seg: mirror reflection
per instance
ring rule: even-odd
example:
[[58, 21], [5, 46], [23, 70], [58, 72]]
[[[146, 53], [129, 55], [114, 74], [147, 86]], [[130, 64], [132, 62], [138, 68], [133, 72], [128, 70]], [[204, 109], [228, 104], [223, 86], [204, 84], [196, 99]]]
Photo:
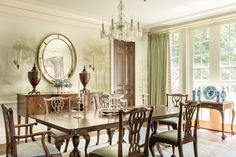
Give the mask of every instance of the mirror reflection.
[[72, 44], [69, 39], [64, 36], [60, 34], [54, 34], [46, 37], [41, 44], [39, 50], [38, 59], [39, 67], [43, 75], [48, 81], [53, 83], [55, 80], [60, 79], [69, 79], [73, 74], [75, 70], [76, 64], [76, 55], [75, 50]]

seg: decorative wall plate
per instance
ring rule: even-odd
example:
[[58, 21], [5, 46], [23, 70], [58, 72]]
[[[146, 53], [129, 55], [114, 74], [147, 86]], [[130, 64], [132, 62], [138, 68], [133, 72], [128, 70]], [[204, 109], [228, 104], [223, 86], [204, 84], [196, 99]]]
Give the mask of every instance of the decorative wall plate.
[[203, 94], [204, 98], [208, 100], [212, 100], [216, 97], [216, 93], [217, 91], [216, 87], [212, 86], [208, 86], [204, 89]]

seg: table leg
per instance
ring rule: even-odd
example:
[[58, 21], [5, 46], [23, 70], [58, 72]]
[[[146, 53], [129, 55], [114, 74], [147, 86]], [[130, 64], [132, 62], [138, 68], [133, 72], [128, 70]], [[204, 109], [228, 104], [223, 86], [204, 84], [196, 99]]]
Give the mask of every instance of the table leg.
[[88, 156], [87, 149], [90, 142], [90, 138], [89, 134], [85, 134], [87, 135], [83, 135], [83, 136], [85, 140], [85, 147], [84, 152], [85, 150], [85, 156], [87, 157]]
[[79, 142], [79, 135], [75, 134], [77, 135], [75, 135], [72, 137], [72, 141], [74, 148], [72, 152], [70, 153], [70, 157], [80, 157], [80, 152], [78, 148]]
[[234, 127], [233, 125], [235, 116], [235, 111], [236, 110], [232, 109], [232, 115], [231, 128], [231, 133], [233, 134], [234, 130], [233, 126]]
[[222, 120], [222, 138], [223, 140], [227, 137], [224, 135], [224, 111], [220, 111], [221, 116]]

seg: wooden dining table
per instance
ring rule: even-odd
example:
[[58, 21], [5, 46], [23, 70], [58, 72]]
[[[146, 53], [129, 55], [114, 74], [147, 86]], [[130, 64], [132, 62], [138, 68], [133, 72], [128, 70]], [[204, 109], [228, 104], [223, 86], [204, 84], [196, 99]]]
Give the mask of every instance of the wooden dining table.
[[[80, 136], [83, 136], [86, 140], [87, 141], [85, 145], [85, 154], [87, 154], [87, 148], [89, 144], [90, 138], [88, 132], [96, 131], [98, 130], [112, 128], [118, 128], [119, 124], [119, 119], [118, 115], [113, 116], [109, 116], [100, 114], [98, 110], [96, 111], [87, 111], [83, 114], [77, 111], [73, 110], [74, 111], [66, 112], [55, 113], [35, 115], [30, 115], [30, 118], [32, 118], [36, 120], [36, 122], [40, 123], [49, 127], [54, 128], [67, 133], [71, 135], [74, 148], [70, 154], [70, 157], [80, 157], [80, 151], [78, 150], [79, 140]], [[174, 117], [179, 115], [179, 109], [174, 107], [158, 106], [160, 107], [154, 107], [154, 109], [152, 119], [153, 124], [151, 125], [155, 133], [157, 129], [157, 120], [165, 118]]]

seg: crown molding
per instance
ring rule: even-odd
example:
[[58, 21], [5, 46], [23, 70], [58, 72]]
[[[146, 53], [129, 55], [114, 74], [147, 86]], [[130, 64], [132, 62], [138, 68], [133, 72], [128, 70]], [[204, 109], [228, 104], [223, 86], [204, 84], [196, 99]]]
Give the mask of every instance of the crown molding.
[[234, 14], [236, 9], [236, 3], [232, 4], [219, 7], [216, 8], [203, 11], [194, 13], [192, 14], [179, 17], [174, 18], [167, 20], [162, 21], [152, 24], [143, 26], [147, 30], [154, 30], [165, 27], [171, 27], [177, 25], [179, 25], [185, 23], [189, 23], [194, 21], [198, 21], [200, 20], [218, 17], [231, 14]]
[[59, 23], [74, 25], [78, 25], [87, 27], [96, 28], [101, 27], [101, 21], [97, 20], [98, 19], [89, 18], [84, 16], [80, 16], [79, 13], [75, 12], [70, 12], [53, 8], [49, 8], [35, 5], [14, 0], [1, 0], [0, 3], [0, 14], [10, 15], [18, 17], [24, 17], [28, 18], [37, 19], [54, 22]]

